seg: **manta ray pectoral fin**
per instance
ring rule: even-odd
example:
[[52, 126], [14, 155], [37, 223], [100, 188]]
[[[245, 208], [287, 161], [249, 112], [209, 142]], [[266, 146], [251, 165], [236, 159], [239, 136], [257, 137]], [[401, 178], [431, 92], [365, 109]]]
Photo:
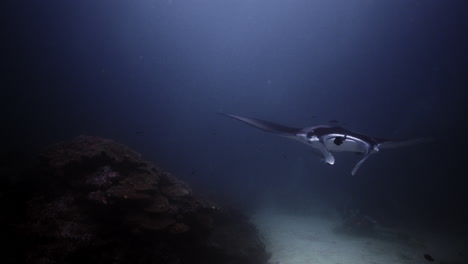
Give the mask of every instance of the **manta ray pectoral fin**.
[[298, 128], [294, 128], [285, 126], [262, 120], [257, 119], [238, 116], [234, 115], [219, 113], [220, 114], [241, 121], [259, 129], [276, 134], [281, 136], [290, 137], [296, 137], [297, 133], [301, 130]]
[[387, 149], [405, 147], [414, 145], [418, 144], [427, 143], [434, 141], [434, 139], [429, 137], [424, 137], [426, 138], [420, 138], [404, 140], [382, 140], [379, 144], [379, 148], [382, 149]]

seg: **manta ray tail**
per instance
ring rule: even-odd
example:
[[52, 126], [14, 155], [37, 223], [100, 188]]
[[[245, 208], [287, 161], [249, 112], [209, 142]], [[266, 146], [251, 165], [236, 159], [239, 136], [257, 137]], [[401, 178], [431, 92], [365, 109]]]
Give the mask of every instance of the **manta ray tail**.
[[293, 137], [302, 129], [289, 127], [262, 120], [251, 118], [242, 117], [234, 115], [219, 113], [220, 114], [241, 121], [259, 129], [278, 135], [288, 137]]

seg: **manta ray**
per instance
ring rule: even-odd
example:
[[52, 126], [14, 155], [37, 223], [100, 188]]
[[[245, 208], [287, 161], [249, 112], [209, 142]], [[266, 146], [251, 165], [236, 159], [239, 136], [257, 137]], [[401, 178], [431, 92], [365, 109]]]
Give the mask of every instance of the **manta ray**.
[[373, 154], [379, 152], [380, 149], [394, 148], [412, 145], [425, 142], [431, 141], [431, 138], [421, 138], [402, 140], [372, 137], [346, 129], [342, 127], [333, 125], [320, 125], [302, 128], [298, 128], [290, 127], [254, 118], [248, 118], [230, 114], [218, 113], [220, 114], [240, 121], [262, 130], [281, 136], [295, 140], [310, 146], [321, 154], [325, 162], [331, 165], [335, 164], [335, 159], [331, 152], [352, 152], [362, 154], [362, 158], [354, 167], [351, 173], [353, 176], [361, 165]]

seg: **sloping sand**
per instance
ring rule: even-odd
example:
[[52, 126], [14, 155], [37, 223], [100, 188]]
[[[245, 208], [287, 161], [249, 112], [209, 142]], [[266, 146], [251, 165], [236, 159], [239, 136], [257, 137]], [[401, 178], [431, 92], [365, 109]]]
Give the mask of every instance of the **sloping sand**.
[[[416, 240], [410, 240], [387, 239], [359, 236], [352, 236], [333, 231], [341, 222], [338, 216], [296, 215], [290, 215], [273, 210], [266, 210], [255, 215], [253, 219], [263, 236], [268, 250], [272, 255], [270, 262], [274, 264], [387, 264], [418, 264], [431, 263], [422, 257], [427, 252], [427, 247]], [[438, 260], [432, 263], [439, 263]]]

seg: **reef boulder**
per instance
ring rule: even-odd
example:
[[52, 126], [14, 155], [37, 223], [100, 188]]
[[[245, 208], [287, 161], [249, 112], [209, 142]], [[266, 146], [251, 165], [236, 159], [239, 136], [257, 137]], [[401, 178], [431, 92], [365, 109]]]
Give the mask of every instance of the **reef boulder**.
[[176, 263], [256, 264], [267, 263], [268, 256], [255, 228], [243, 214], [216, 204], [206, 199], [195, 196], [188, 185], [149, 162], [142, 159], [140, 154], [123, 145], [107, 139], [89, 136], [80, 136], [70, 141], [56, 144], [47, 149], [41, 156], [41, 163], [32, 175], [36, 180], [35, 190], [25, 201], [21, 217], [15, 217], [15, 223], [7, 223], [14, 228], [17, 241], [21, 241], [15, 260], [28, 263]]

